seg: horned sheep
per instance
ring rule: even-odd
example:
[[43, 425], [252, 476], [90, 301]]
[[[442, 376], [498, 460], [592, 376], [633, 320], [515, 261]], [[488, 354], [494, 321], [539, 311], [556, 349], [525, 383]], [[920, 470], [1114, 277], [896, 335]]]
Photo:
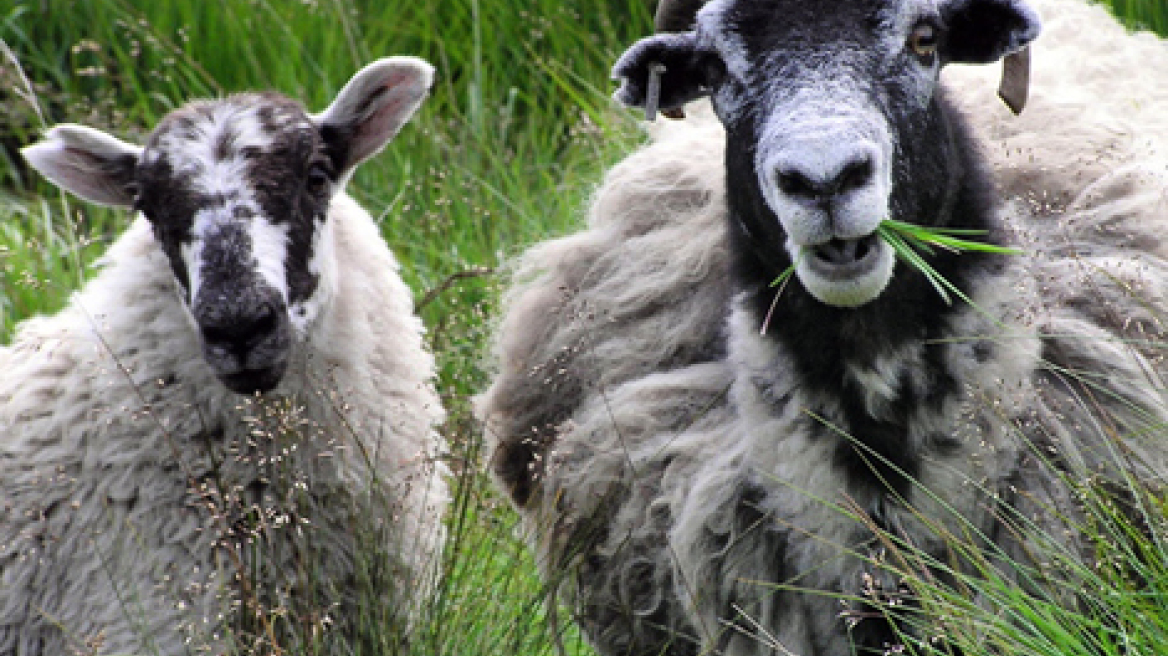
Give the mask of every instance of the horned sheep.
[[[1168, 68], [1168, 44], [1148, 34], [1128, 34], [1105, 10], [1078, 0], [855, 0], [808, 3], [792, 0], [678, 1], [695, 13], [658, 12], [669, 31], [638, 42], [617, 62], [618, 100], [641, 108], [688, 112], [687, 121], [652, 128], [651, 142], [609, 171], [594, 198], [585, 231], [531, 248], [518, 261], [497, 336], [497, 378], [476, 403], [492, 448], [491, 471], [523, 517], [543, 574], [566, 591], [585, 634], [605, 656], [888, 653], [902, 630], [864, 604], [902, 584], [877, 565], [886, 538], [947, 564], [953, 554], [949, 526], [989, 559], [1034, 569], [1033, 577], [1004, 566], [1001, 574], [1041, 590], [1044, 574], [1034, 555], [1055, 550], [1079, 558], [1089, 548], [1072, 526], [1082, 512], [1074, 492], [1086, 480], [1153, 484], [1168, 474], [1167, 450], [1158, 442], [1168, 424], [1164, 353], [1168, 259], [1168, 90], [1156, 78]], [[928, 226], [979, 229], [990, 242], [1017, 245], [1020, 255], [935, 251], [928, 260], [961, 293], [946, 299], [874, 235], [886, 217]], [[1019, 118], [992, 103], [992, 73], [948, 63], [989, 63], [1030, 45], [1034, 70], [1029, 106]], [[771, 286], [792, 265], [795, 272], [785, 285]]]
[[[142, 148], [85, 126], [59, 125], [23, 152], [29, 162], [58, 186], [90, 202], [135, 209], [135, 219], [104, 255], [97, 273], [57, 315], [26, 319], [0, 353], [0, 637], [0, 653], [21, 656], [76, 653], [124, 654], [277, 653], [299, 625], [315, 643], [341, 654], [356, 637], [361, 616], [409, 622], [431, 581], [444, 539], [442, 516], [448, 497], [438, 427], [444, 412], [433, 386], [434, 365], [398, 266], [372, 217], [343, 190], [355, 167], [380, 151], [409, 119], [429, 92], [431, 66], [412, 57], [389, 57], [357, 72], [324, 112], [309, 115], [298, 102], [274, 93], [248, 93], [188, 104], [165, 116]], [[357, 609], [354, 590], [361, 577], [382, 576], [383, 589], [372, 608]]]

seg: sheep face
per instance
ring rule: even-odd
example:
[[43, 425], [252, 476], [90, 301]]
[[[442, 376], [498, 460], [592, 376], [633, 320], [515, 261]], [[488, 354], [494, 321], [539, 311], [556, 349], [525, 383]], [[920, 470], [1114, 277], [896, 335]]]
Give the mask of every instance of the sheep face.
[[354, 76], [324, 113], [310, 115], [295, 101], [273, 94], [242, 94], [218, 101], [196, 101], [164, 117], [142, 148], [84, 126], [64, 125], [53, 128], [45, 140], [23, 151], [30, 163], [61, 187], [94, 202], [135, 208], [147, 218], [173, 273], [178, 293], [198, 334], [206, 362], [225, 387], [242, 394], [272, 390], [282, 381], [295, 345], [307, 339], [314, 324], [327, 312], [337, 275], [331, 240], [329, 205], [358, 164], [380, 150], [414, 112], [430, 88], [432, 68], [414, 58], [389, 58], [373, 63]]
[[613, 75], [623, 82], [616, 96], [625, 103], [645, 107], [652, 65], [663, 64], [659, 106], [667, 110], [707, 94], [727, 132], [726, 166], [731, 209], [739, 236], [768, 268], [764, 274], [772, 280], [794, 262], [798, 281], [816, 300], [832, 306], [857, 307], [880, 297], [892, 278], [895, 260], [892, 249], [877, 237], [876, 228], [886, 217], [925, 225], [942, 221], [952, 178], [960, 175], [948, 150], [951, 136], [937, 97], [939, 68], [947, 62], [990, 62], [1024, 46], [1038, 34], [1038, 17], [1018, 0], [838, 0], [809, 3], [802, 0], [715, 0], [698, 12], [693, 32], [657, 35], [635, 44], [616, 64]]

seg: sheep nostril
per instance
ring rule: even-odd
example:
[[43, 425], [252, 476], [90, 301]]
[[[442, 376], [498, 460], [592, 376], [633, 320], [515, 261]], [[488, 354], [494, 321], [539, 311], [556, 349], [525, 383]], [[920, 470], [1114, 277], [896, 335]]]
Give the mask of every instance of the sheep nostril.
[[205, 342], [209, 345], [239, 355], [245, 354], [278, 329], [279, 320], [276, 309], [266, 304], [255, 313], [249, 316], [224, 316], [220, 322], [203, 322], [200, 327]]
[[816, 184], [808, 177], [800, 171], [793, 169], [782, 169], [777, 172], [777, 184], [780, 190], [786, 195], [799, 198], [812, 199], [819, 196], [819, 190]]
[[874, 176], [874, 166], [870, 159], [866, 158], [846, 165], [840, 172], [833, 184], [834, 189], [837, 194], [841, 194], [867, 186], [872, 180]]
[[254, 341], [262, 340], [266, 336], [276, 330], [278, 321], [275, 309], [270, 306], [266, 306], [261, 314], [253, 319], [250, 329], [250, 333]]
[[872, 154], [864, 150], [854, 150], [835, 160], [827, 156], [823, 161], [806, 161], [792, 157], [775, 168], [775, 183], [781, 193], [791, 198], [806, 201], [827, 201], [870, 186], [875, 178], [875, 160]]

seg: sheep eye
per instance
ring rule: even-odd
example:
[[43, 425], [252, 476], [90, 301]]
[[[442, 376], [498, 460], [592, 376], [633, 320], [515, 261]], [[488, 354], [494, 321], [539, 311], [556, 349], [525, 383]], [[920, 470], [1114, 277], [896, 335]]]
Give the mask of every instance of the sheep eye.
[[913, 53], [923, 60], [930, 60], [935, 56], [938, 46], [938, 37], [936, 28], [932, 25], [927, 23], [920, 23], [914, 27], [909, 37], [908, 44]]
[[328, 171], [324, 165], [320, 164], [314, 164], [308, 169], [306, 180], [306, 186], [309, 191], [314, 193], [323, 191], [328, 188], [331, 181]]

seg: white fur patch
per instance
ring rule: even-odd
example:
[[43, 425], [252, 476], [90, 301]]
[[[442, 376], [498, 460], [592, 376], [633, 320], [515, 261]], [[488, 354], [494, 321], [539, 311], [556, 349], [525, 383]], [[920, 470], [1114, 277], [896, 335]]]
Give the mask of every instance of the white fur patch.
[[[821, 245], [834, 238], [853, 239], [871, 234], [889, 214], [889, 196], [892, 186], [892, 163], [895, 147], [882, 113], [867, 103], [867, 97], [847, 79], [825, 80], [812, 84], [803, 84], [797, 89], [769, 94], [774, 98], [783, 98], [782, 106], [774, 107], [761, 127], [755, 162], [759, 185], [765, 200], [782, 223], [785, 231], [797, 246]], [[826, 212], [821, 205], [793, 198], [781, 191], [777, 179], [779, 171], [795, 167], [813, 180], [829, 180], [859, 156], [870, 159], [874, 170], [872, 182], [841, 197]]]
[[196, 121], [193, 127], [194, 134], [186, 134], [179, 130], [170, 130], [159, 135], [157, 149], [166, 153], [176, 174], [188, 178], [194, 190], [212, 194], [226, 193], [244, 188], [248, 163], [242, 156], [221, 160], [216, 153], [220, 143], [226, 136], [231, 135], [232, 152], [239, 153], [245, 148], [267, 149], [273, 143], [273, 136], [263, 129], [257, 117], [255, 108], [242, 108], [229, 104], [213, 106], [210, 118]]
[[336, 292], [338, 271], [338, 265], [335, 255], [335, 243], [334, 232], [331, 221], [325, 219], [317, 220], [312, 249], [312, 255], [308, 262], [308, 271], [317, 277], [317, 287], [309, 298], [297, 301], [290, 306], [291, 324], [299, 335], [307, 334], [311, 326], [330, 303]]
[[252, 245], [252, 254], [255, 260], [257, 272], [271, 288], [277, 291], [287, 305], [289, 297], [286, 272], [289, 226], [285, 224], [277, 224], [262, 216], [256, 216], [249, 221], [249, 229]]
[[202, 212], [196, 214], [195, 220], [192, 231], [192, 239], [180, 246], [180, 255], [186, 268], [189, 284], [188, 296], [184, 299], [188, 307], [192, 305], [197, 297], [202, 281], [202, 252], [204, 241], [199, 234], [204, 228], [199, 227], [205, 225], [206, 220], [200, 220], [199, 216]]
[[878, 420], [890, 420], [888, 409], [905, 392], [901, 387], [905, 380], [905, 375], [915, 369], [923, 368], [920, 362], [921, 343], [911, 342], [898, 352], [880, 354], [870, 367], [863, 367], [853, 364], [846, 366], [845, 373], [862, 392], [865, 408], [869, 415]]

